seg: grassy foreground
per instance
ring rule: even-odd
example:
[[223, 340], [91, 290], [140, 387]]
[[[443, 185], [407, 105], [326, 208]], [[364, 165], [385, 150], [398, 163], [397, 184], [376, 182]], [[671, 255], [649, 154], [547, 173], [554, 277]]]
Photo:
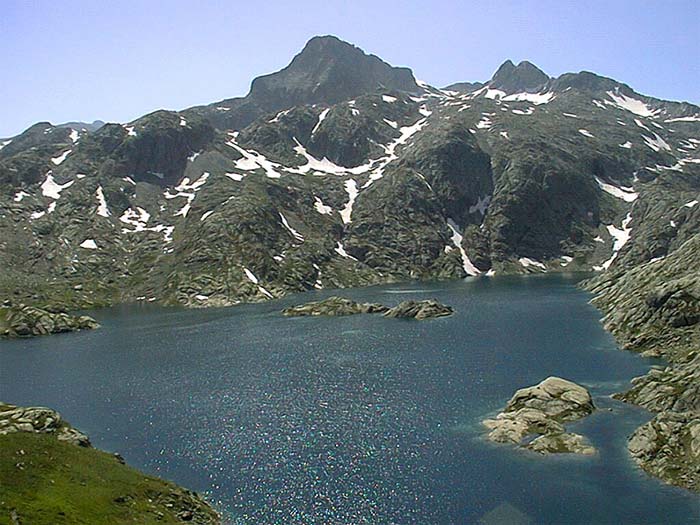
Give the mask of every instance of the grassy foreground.
[[53, 435], [19, 432], [0, 436], [0, 524], [87, 524], [92, 525], [130, 523], [146, 524], [183, 523], [218, 523], [218, 516], [196, 494], [163, 480], [146, 475], [122, 463], [115, 456], [93, 448], [80, 447], [57, 440]]

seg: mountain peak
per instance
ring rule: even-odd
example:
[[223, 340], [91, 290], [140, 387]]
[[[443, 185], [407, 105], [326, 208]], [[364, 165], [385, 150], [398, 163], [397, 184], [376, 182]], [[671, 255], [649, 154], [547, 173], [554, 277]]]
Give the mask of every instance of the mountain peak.
[[324, 103], [331, 104], [380, 89], [408, 91], [415, 91], [419, 89], [409, 68], [394, 67], [374, 55], [366, 54], [363, 50], [332, 35], [313, 37], [287, 67], [275, 73], [256, 78], [253, 82], [248, 96], [263, 102], [262, 106], [275, 110], [302, 104]]
[[490, 88], [500, 89], [509, 93], [520, 92], [535, 92], [542, 88], [550, 79], [543, 71], [529, 61], [521, 61], [517, 66], [510, 60], [506, 60], [498, 69], [489, 83]]

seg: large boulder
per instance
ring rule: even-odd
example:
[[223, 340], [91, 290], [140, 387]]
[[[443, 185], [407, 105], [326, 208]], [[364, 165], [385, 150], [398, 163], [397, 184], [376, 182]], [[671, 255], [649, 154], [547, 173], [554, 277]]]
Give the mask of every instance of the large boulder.
[[489, 430], [488, 439], [495, 442], [516, 444], [542, 454], [557, 453], [576, 453], [589, 455], [595, 453], [595, 449], [582, 436], [565, 432], [564, 422], [573, 421], [591, 414], [595, 408], [589, 392], [580, 385], [558, 377], [550, 377], [536, 385], [518, 390], [508, 402], [503, 412], [499, 413], [496, 418], [484, 420], [483, 425]]
[[523, 408], [529, 408], [542, 411], [547, 417], [560, 422], [579, 419], [593, 412], [594, 408], [591, 396], [585, 388], [570, 381], [557, 377], [549, 377], [537, 385], [517, 390], [506, 406], [506, 412], [513, 412]]

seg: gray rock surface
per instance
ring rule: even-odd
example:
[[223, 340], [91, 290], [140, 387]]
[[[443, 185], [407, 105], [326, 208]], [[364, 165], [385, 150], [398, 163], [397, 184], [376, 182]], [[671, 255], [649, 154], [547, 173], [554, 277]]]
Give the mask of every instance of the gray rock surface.
[[[589, 455], [595, 453], [595, 449], [582, 436], [565, 432], [563, 423], [580, 419], [592, 413], [595, 409], [589, 392], [584, 388], [570, 381], [556, 377], [550, 377], [536, 385], [518, 390], [509, 401], [504, 410], [493, 419], [484, 420], [483, 425], [489, 430], [488, 439], [497, 442], [515, 444], [542, 454], [557, 453], [573, 453]], [[533, 435], [540, 436], [530, 441], [526, 440]]]
[[9, 337], [27, 337], [98, 328], [100, 324], [90, 316], [76, 316], [61, 312], [54, 312], [44, 309], [21, 304], [17, 306], [0, 307], [0, 334]]
[[0, 436], [16, 432], [46, 433], [55, 435], [57, 439], [77, 446], [90, 447], [90, 442], [88, 437], [64, 420], [59, 413], [51, 409], [42, 407], [19, 407], [0, 402]]
[[386, 312], [388, 307], [375, 303], [359, 303], [346, 298], [333, 296], [321, 301], [315, 302], [311, 302], [287, 308], [282, 311], [284, 316], [341, 316], [357, 314], [378, 313]]
[[397, 318], [412, 318], [418, 320], [423, 320], [430, 319], [452, 315], [454, 311], [452, 307], [440, 303], [435, 300], [424, 300], [420, 301], [404, 301], [384, 313], [384, 317]]
[[286, 308], [281, 312], [286, 316], [340, 316], [358, 314], [366, 314], [383, 313], [385, 317], [396, 318], [407, 318], [419, 320], [425, 320], [453, 314], [453, 309], [434, 300], [412, 301], [405, 301], [392, 308], [378, 303], [359, 303], [343, 297], [333, 296], [321, 301], [307, 303]]

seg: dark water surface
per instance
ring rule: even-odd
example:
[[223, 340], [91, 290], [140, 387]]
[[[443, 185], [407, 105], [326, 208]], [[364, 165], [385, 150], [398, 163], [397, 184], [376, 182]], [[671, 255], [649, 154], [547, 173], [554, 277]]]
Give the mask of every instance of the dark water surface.
[[[339, 318], [283, 318], [278, 311], [284, 306], [332, 295], [327, 291], [302, 295], [271, 303], [213, 310], [166, 309], [153, 306], [129, 306], [92, 312], [103, 325], [102, 330], [0, 343], [0, 400], [21, 405], [47, 405], [58, 410], [72, 423], [89, 434], [96, 447], [120, 452], [130, 464], [206, 493], [234, 524], [466, 524], [475, 523], [602, 524], [700, 523], [700, 497], [665, 485], [639, 471], [626, 453], [626, 436], [650, 415], [609, 398], [609, 394], [624, 389], [632, 376], [643, 374], [653, 362], [617, 349], [611, 336], [602, 329], [587, 294], [575, 288], [575, 276], [500, 278], [376, 287], [343, 291], [344, 296], [392, 305], [409, 298], [435, 298], [456, 308], [453, 317], [423, 322], [387, 319], [368, 315]], [[516, 389], [539, 382], [549, 375], [558, 375], [588, 386], [601, 410], [570, 428], [587, 436], [600, 451], [596, 457], [544, 457], [483, 441], [480, 421], [502, 407]]]

